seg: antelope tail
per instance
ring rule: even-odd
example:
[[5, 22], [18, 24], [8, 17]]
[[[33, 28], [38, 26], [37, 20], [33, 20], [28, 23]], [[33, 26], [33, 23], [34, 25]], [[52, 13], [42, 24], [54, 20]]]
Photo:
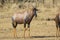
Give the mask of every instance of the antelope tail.
[[55, 18], [49, 18], [45, 20], [49, 21], [53, 21], [54, 20], [55, 22]]

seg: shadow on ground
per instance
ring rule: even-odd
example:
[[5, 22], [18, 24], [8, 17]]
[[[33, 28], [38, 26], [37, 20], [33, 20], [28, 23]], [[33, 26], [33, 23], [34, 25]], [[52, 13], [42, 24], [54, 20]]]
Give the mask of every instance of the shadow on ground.
[[[53, 38], [51, 37], [56, 37], [58, 36], [33, 36], [30, 38], [51, 38], [49, 37]], [[59, 35], [58, 38], [59, 37], [60, 37]]]
[[[29, 38], [52, 38], [57, 36], [32, 36]], [[17, 38], [11, 37], [0, 37], [0, 39], [19, 39], [24, 37], [15, 37]], [[60, 36], [59, 35], [59, 37], [60, 37]]]

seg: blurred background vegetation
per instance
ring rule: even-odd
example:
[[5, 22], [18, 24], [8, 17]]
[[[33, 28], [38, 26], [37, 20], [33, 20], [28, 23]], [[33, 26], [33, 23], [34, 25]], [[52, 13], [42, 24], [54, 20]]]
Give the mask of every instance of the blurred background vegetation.
[[10, 18], [12, 15], [13, 13], [22, 11], [28, 7], [31, 7], [29, 6], [33, 4], [33, 6], [34, 4], [39, 11], [38, 12], [38, 13], [42, 13], [45, 12], [43, 13], [48, 12], [48, 13], [51, 12], [50, 14], [54, 12], [56, 13], [57, 9], [59, 9], [60, 7], [60, 0], [0, 0], [0, 16], [3, 16], [1, 15], [5, 16], [4, 15], [7, 16], [11, 15]]
[[0, 0], [0, 8], [7, 7], [7, 8], [11, 8], [13, 5], [13, 7], [17, 5], [19, 8], [22, 8], [25, 7], [28, 3], [32, 3], [30, 4], [35, 3], [37, 7], [44, 5], [42, 6], [47, 7], [49, 7], [47, 8], [58, 6], [60, 6], [60, 0]]

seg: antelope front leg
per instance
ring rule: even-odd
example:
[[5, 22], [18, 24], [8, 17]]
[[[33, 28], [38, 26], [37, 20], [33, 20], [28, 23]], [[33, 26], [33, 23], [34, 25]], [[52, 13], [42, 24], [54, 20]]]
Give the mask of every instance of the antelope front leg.
[[25, 33], [27, 29], [28, 28], [24, 28], [24, 39], [25, 37]]
[[23, 36], [25, 39], [25, 33], [27, 29], [26, 28], [26, 22], [24, 22], [24, 36]]
[[30, 39], [30, 22], [28, 25], [29, 36], [28, 36]]
[[28, 28], [29, 34], [28, 33], [29, 36], [28, 37], [30, 38], [30, 28]]

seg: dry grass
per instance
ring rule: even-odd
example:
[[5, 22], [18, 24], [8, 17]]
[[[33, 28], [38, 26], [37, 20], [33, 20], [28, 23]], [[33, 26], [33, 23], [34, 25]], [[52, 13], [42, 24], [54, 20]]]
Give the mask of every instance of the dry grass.
[[[60, 37], [58, 38], [55, 37], [55, 34], [56, 34], [56, 27], [55, 27], [55, 22], [54, 21], [46, 21], [46, 20], [41, 20], [41, 19], [54, 18], [57, 13], [57, 9], [58, 9], [56, 6], [55, 8], [46, 8], [46, 7], [43, 7], [43, 5], [39, 7], [37, 7], [40, 10], [37, 12], [38, 16], [36, 20], [35, 18], [32, 20], [32, 22], [31, 22], [31, 27], [30, 28], [31, 29], [31, 36], [32, 38], [26, 38], [26, 39], [22, 38], [23, 35], [23, 29], [24, 27], [23, 27], [23, 24], [22, 25], [18, 25], [18, 27], [17, 27], [17, 36], [18, 36], [18, 38], [16, 38], [16, 40], [20, 40], [21, 39], [21, 40], [60, 40]], [[6, 9], [6, 8], [4, 8], [2, 10], [0, 10], [0, 39], [3, 40], [5, 39], [5, 40], [15, 40], [15, 38], [13, 38], [13, 33], [12, 33], [13, 32], [12, 30], [13, 30], [13, 28], [11, 23], [11, 17], [12, 17], [12, 15], [17, 11], [17, 12], [20, 12], [20, 10], [23, 10], [23, 9], [19, 9], [18, 7], [15, 7], [16, 6], [16, 4], [14, 4], [15, 6], [14, 7], [11, 7]], [[15, 7], [15, 8], [14, 7]]]

